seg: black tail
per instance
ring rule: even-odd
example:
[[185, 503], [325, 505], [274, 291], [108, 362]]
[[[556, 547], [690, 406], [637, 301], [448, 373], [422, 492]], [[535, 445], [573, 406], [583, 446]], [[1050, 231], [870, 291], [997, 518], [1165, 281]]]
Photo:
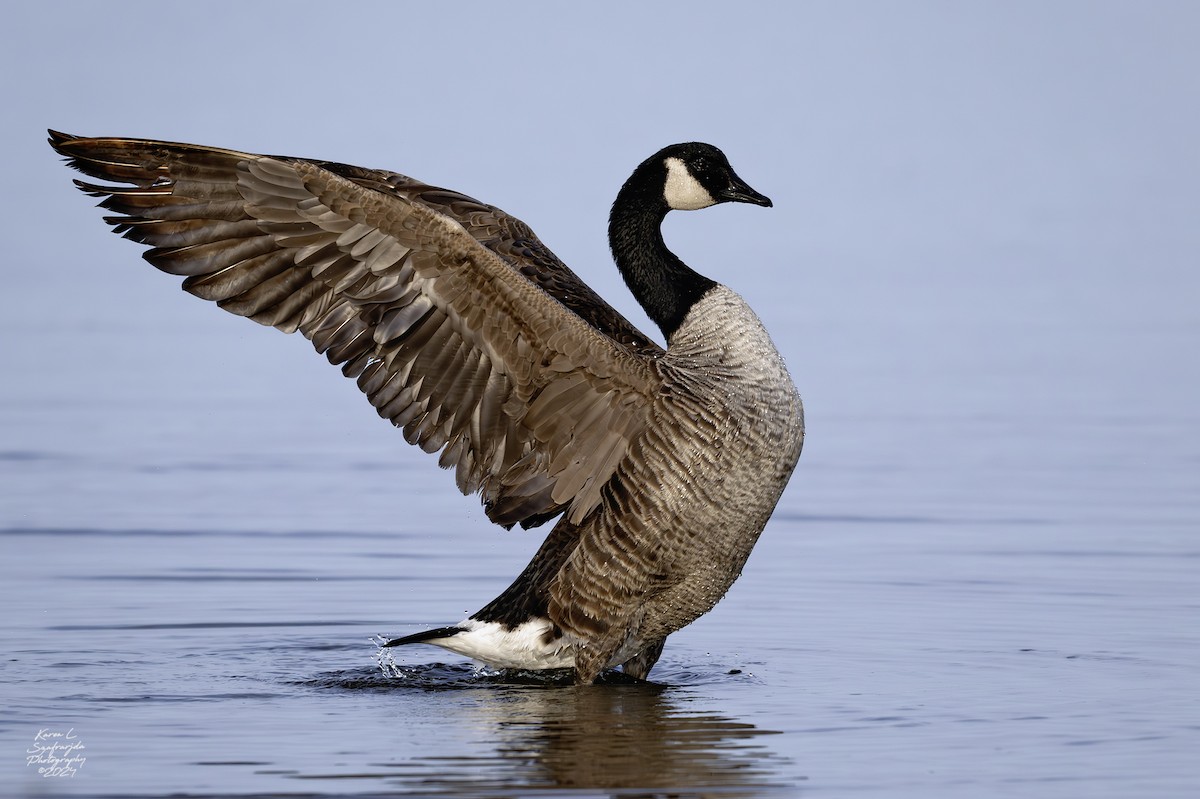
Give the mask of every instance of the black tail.
[[393, 639], [382, 645], [384, 647], [390, 647], [414, 643], [425, 642], [430, 640], [450, 637], [463, 631], [463, 628], [456, 626], [449, 626], [425, 631], [399, 638]]

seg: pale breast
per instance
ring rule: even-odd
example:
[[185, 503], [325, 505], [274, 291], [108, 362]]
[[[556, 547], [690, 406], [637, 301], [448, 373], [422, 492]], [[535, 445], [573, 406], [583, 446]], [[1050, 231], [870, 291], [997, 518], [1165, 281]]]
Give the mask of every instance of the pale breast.
[[696, 304], [673, 338], [662, 365], [669, 374], [670, 393], [664, 397], [664, 425], [648, 434], [648, 465], [661, 481], [659, 519], [669, 520], [670, 529], [656, 532], [673, 542], [672, 550], [663, 554], [675, 579], [647, 611], [642, 632], [651, 636], [675, 630], [712, 608], [736, 579], [786, 485], [799, 456], [803, 439], [803, 412], [800, 397], [782, 359], [763, 326], [744, 300], [726, 287], [717, 286]]
[[713, 500], [735, 501], [741, 513], [763, 508], [769, 515], [796, 462], [803, 440], [803, 412], [800, 397], [783, 360], [757, 316], [739, 295], [719, 285], [696, 304], [672, 341], [664, 361], [674, 393], [668, 398], [679, 436], [675, 446], [689, 452], [692, 462], [684, 464], [689, 479], [709, 491]]

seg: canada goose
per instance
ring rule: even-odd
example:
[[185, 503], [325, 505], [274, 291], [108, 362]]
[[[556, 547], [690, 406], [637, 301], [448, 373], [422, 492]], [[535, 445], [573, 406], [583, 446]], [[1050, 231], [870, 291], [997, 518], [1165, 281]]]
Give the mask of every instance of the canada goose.
[[143, 256], [161, 271], [185, 277], [183, 289], [235, 313], [290, 333], [298, 330], [361, 388], [377, 411], [454, 473], [462, 493], [479, 493], [492, 522], [529, 528], [560, 517], [533, 559], [510, 587], [464, 622], [389, 641], [388, 646], [425, 641], [495, 666], [530, 669], [573, 667], [577, 683], [590, 683], [608, 666], [644, 680], [661, 654], [666, 637], [710, 610], [734, 583], [793, 471], [804, 439], [801, 400], [780, 356], [756, 315], [736, 293], [690, 269], [666, 247], [659, 227], [670, 209], [695, 210], [726, 201], [772, 205], [736, 175], [721, 150], [703, 143], [672, 144], [640, 164], [617, 194], [608, 233], [616, 264], [633, 294], [669, 342], [665, 350], [637, 330], [549, 251], [525, 224], [494, 207], [396, 173], [291, 157], [272, 157], [193, 145], [121, 138], [81, 138], [51, 131], [49, 142], [75, 169], [114, 185], [75, 184], [117, 215], [104, 218], [117, 233], [152, 247]]

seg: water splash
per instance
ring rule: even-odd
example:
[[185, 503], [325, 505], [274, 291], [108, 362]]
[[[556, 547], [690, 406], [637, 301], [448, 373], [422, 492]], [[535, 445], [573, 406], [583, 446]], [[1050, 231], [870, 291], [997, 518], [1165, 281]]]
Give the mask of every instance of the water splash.
[[[377, 647], [375, 658], [379, 670], [377, 684], [370, 686], [389, 685], [394, 688], [401, 687], [436, 689], [495, 686], [560, 687], [574, 686], [574, 672], [571, 668], [539, 670], [530, 670], [495, 668], [478, 662], [446, 663], [404, 663], [397, 659], [398, 649], [382, 646], [388, 639], [383, 636], [375, 636], [370, 639]], [[646, 685], [666, 687], [656, 683], [640, 681], [628, 676], [617, 670], [609, 670], [602, 673], [596, 683], [602, 685]], [[359, 679], [355, 679], [353, 687], [364, 687]]]

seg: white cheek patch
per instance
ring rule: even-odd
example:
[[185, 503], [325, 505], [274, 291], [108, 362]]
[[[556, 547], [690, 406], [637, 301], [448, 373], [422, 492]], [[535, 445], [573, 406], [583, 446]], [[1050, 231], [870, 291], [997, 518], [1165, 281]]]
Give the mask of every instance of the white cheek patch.
[[715, 205], [716, 201], [689, 171], [684, 163], [676, 157], [666, 158], [667, 176], [664, 189], [664, 196], [669, 208], [676, 210], [696, 210]]

